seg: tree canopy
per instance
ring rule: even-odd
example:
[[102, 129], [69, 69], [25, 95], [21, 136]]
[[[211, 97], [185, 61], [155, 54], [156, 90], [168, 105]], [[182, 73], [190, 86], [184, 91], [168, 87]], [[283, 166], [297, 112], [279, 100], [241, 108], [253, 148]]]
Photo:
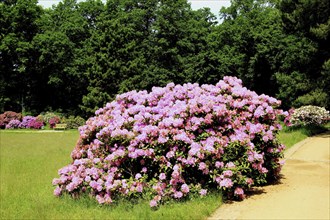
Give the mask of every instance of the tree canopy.
[[269, 95], [275, 96], [283, 101], [283, 108], [298, 107], [307, 103], [330, 108], [330, 59], [329, 55], [330, 3], [326, 0], [270, 0], [231, 0], [231, 6], [220, 10], [221, 23], [217, 22], [216, 17], [207, 9], [192, 10], [190, 4], [185, 0], [108, 0], [105, 4], [100, 0], [88, 0], [80, 3], [75, 0], [65, 0], [47, 10], [39, 6], [37, 0], [5, 0], [0, 2], [0, 112], [10, 110], [20, 112], [38, 113], [49, 110], [75, 115], [88, 116], [107, 102], [113, 100], [116, 95], [131, 90], [149, 90], [154, 86], [163, 86], [170, 82], [180, 84], [188, 82], [195, 83], [215, 83], [225, 75], [238, 76], [248, 88]]

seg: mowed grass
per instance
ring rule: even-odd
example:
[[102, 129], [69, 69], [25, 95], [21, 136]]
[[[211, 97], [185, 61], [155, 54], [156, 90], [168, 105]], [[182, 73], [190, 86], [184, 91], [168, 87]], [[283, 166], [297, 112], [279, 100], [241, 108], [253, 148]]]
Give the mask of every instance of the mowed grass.
[[85, 196], [79, 199], [74, 199], [69, 196], [58, 198], [53, 195], [52, 179], [58, 176], [57, 172], [59, 168], [65, 166], [71, 162], [70, 154], [79, 136], [77, 131], [53, 132], [23, 131], [2, 131], [0, 133], [0, 199], [1, 219], [203, 219], [210, 215], [222, 203], [220, 194], [212, 194], [206, 197], [183, 202], [174, 202], [162, 206], [158, 209], [154, 210], [149, 207], [149, 201], [143, 200], [134, 204], [127, 201], [122, 201], [115, 205], [107, 206], [99, 206], [95, 200]]
[[278, 136], [280, 142], [284, 144], [287, 150], [295, 144], [303, 140], [308, 137], [321, 133], [326, 132], [330, 130], [330, 123], [329, 123], [323, 126], [318, 126], [298, 127], [288, 127], [284, 126]]

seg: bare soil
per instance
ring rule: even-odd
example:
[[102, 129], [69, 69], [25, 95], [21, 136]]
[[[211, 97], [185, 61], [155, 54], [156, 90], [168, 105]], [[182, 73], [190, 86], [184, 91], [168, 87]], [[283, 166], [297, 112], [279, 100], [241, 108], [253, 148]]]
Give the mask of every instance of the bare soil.
[[276, 184], [255, 188], [252, 194], [247, 197], [244, 201], [227, 203], [224, 204], [214, 213], [207, 219], [301, 219], [330, 219], [330, 133], [326, 133], [318, 136], [308, 138], [294, 146], [285, 152], [286, 162], [281, 172], [282, 176], [281, 180]]

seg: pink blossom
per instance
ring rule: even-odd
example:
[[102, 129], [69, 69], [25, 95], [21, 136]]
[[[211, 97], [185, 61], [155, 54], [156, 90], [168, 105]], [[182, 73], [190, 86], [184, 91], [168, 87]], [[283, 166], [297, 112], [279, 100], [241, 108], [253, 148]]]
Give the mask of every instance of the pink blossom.
[[176, 191], [173, 195], [174, 198], [176, 198], [180, 199], [183, 195], [184, 194], [180, 191]]
[[103, 197], [99, 195], [97, 195], [96, 198], [99, 204], [101, 204], [105, 203], [105, 201], [104, 197]]
[[227, 170], [223, 172], [223, 175], [227, 177], [231, 177], [233, 174], [234, 173], [230, 170]]
[[224, 179], [220, 181], [220, 186], [223, 187], [229, 188], [233, 186], [232, 180], [227, 178]]
[[54, 191], [54, 195], [56, 196], [60, 196], [62, 192], [62, 189], [61, 188], [57, 186]]
[[57, 185], [62, 182], [61, 181], [61, 180], [57, 178], [54, 178], [52, 182], [53, 185]]
[[153, 207], [157, 206], [157, 201], [153, 200], [151, 200], [150, 203], [150, 207]]
[[201, 189], [199, 193], [200, 193], [201, 196], [205, 196], [207, 193], [207, 189]]
[[166, 177], [165, 173], [161, 173], [159, 176], [160, 181], [161, 180], [165, 180], [166, 178]]
[[138, 172], [135, 176], [135, 180], [136, 178], [137, 180], [141, 178], [143, 176], [139, 173]]
[[142, 192], [143, 190], [143, 185], [142, 184], [138, 184], [136, 188], [137, 193], [138, 192]]
[[205, 170], [207, 167], [205, 163], [203, 162], [202, 162], [199, 164], [199, 168], [197, 169], [201, 170]]
[[234, 195], [240, 198], [240, 199], [244, 199], [245, 197], [244, 190], [242, 188], [238, 187], [237, 187], [234, 192]]
[[189, 188], [187, 184], [183, 184], [181, 187], [181, 191], [184, 193], [189, 193]]
[[226, 164], [226, 167], [229, 168], [235, 168], [236, 167], [234, 163], [232, 162], [230, 162]]
[[247, 180], [246, 178], [246, 182], [249, 186], [253, 185], [254, 182], [253, 179], [249, 178]]
[[223, 162], [216, 161], [215, 164], [216, 168], [219, 168], [224, 166]]

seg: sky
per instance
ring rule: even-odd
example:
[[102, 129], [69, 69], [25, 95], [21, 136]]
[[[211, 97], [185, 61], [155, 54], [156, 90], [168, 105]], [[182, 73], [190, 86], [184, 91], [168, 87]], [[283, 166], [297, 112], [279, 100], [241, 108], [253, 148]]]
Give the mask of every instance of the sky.
[[[188, 0], [191, 4], [192, 9], [195, 10], [206, 7], [210, 8], [212, 13], [218, 16], [219, 12], [219, 11], [223, 5], [224, 6], [226, 7], [230, 6], [230, 0]], [[50, 8], [53, 4], [56, 4], [60, 2], [62, 0], [38, 0], [40, 5], [41, 5], [46, 8]]]

